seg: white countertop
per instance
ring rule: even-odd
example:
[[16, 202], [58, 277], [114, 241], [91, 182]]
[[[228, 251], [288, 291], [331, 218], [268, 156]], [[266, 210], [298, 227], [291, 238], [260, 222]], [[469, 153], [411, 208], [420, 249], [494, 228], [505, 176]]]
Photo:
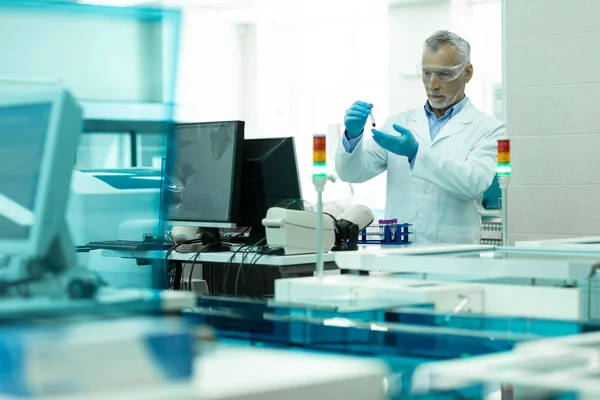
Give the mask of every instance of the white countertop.
[[401, 249], [382, 249], [377, 251], [345, 252], [335, 254], [335, 262], [340, 269], [405, 273], [462, 275], [492, 278], [532, 278], [585, 281], [595, 267], [600, 264], [600, 253], [583, 252], [578, 255], [574, 253], [554, 251], [543, 248], [536, 249], [502, 248], [486, 245], [436, 245], [434, 246], [413, 246]]

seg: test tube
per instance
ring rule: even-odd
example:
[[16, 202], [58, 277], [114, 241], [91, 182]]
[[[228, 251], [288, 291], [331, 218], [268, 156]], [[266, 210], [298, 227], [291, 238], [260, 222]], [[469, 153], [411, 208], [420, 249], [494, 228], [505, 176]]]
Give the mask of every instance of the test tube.
[[379, 222], [379, 229], [380, 241], [383, 242], [385, 241], [385, 231], [384, 220], [381, 219], [377, 222]]
[[397, 226], [398, 220], [396, 219], [394, 219], [390, 222], [392, 222], [391, 229], [390, 227], [391, 233], [391, 240], [392, 242], [396, 242], [397, 230]]
[[384, 237], [384, 241], [388, 243], [391, 238], [391, 234], [390, 230], [391, 226], [391, 221], [393, 220], [389, 219], [391, 220], [386, 220], [384, 221], [385, 225], [384, 230], [385, 230]]
[[372, 127], [376, 127], [376, 123], [375, 122], [373, 113], [373, 109], [371, 108], [369, 116], [370, 116], [370, 120], [371, 120]]

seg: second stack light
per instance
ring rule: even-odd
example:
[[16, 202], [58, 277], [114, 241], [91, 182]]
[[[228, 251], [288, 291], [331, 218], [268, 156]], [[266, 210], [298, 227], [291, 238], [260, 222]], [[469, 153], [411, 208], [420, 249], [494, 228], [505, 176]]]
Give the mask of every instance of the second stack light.
[[498, 139], [498, 150], [497, 173], [500, 176], [510, 176], [511, 174], [510, 146], [510, 139]]

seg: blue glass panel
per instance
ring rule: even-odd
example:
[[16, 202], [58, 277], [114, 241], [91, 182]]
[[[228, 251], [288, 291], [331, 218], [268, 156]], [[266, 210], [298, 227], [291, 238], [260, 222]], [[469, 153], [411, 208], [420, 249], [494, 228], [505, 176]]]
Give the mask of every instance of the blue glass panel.
[[0, 42], [0, 50], [11, 55], [10, 62], [3, 63], [0, 72], [3, 89], [16, 89], [61, 84], [66, 85], [79, 100], [92, 100], [84, 106], [87, 117], [110, 119], [121, 110], [127, 110], [130, 119], [137, 120], [140, 107], [149, 109], [153, 115], [152, 120], [173, 120], [180, 42], [181, 12], [176, 9], [143, 6], [117, 7], [93, 5], [61, 0], [0, 0], [0, 22], [8, 39]]
[[[424, 305], [420, 308], [402, 308], [393, 312], [383, 309], [352, 311], [343, 310], [333, 307], [309, 308], [298, 305], [288, 307], [281, 305], [269, 305], [266, 301], [244, 300], [224, 297], [199, 298], [199, 307], [185, 312], [185, 319], [194, 324], [204, 324], [215, 327], [220, 341], [229, 341], [250, 346], [284, 348], [290, 351], [302, 351], [352, 355], [356, 357], [376, 358], [385, 362], [390, 368], [398, 389], [389, 397], [393, 399], [481, 398], [481, 387], [463, 388], [459, 391], [442, 392], [419, 396], [411, 396], [412, 376], [416, 368], [422, 363], [510, 351], [517, 342], [536, 339], [540, 336], [557, 336], [598, 329], [599, 324], [592, 322], [574, 322], [519, 318], [486, 317], [473, 315], [446, 315], [433, 312], [429, 305]], [[573, 394], [564, 394], [557, 398], [570, 399]]]
[[129, 168], [127, 169], [113, 169], [91, 170], [81, 170], [81, 172], [87, 173], [106, 183], [116, 189], [160, 189], [161, 183], [161, 171], [159, 170], [139, 168]]
[[571, 335], [586, 331], [590, 332], [600, 330], [600, 321], [572, 321], [526, 318], [455, 314], [442, 314], [424, 311], [404, 309], [396, 313], [388, 313], [388, 321], [408, 324], [454, 328], [472, 330], [521, 334], [528, 334], [547, 337]]

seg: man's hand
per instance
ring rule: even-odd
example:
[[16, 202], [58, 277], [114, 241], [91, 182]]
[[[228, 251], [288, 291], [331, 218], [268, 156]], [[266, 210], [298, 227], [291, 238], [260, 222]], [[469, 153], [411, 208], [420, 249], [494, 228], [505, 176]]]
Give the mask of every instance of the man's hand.
[[383, 148], [395, 154], [407, 157], [411, 163], [418, 151], [418, 143], [410, 131], [407, 129], [398, 125], [394, 124], [393, 127], [401, 136], [390, 135], [372, 128], [373, 138], [376, 143]]
[[367, 119], [371, 111], [372, 105], [368, 103], [360, 101], [356, 101], [347, 111], [345, 115], [344, 123], [346, 128], [349, 139], [353, 139], [361, 135], [363, 131], [367, 121]]

